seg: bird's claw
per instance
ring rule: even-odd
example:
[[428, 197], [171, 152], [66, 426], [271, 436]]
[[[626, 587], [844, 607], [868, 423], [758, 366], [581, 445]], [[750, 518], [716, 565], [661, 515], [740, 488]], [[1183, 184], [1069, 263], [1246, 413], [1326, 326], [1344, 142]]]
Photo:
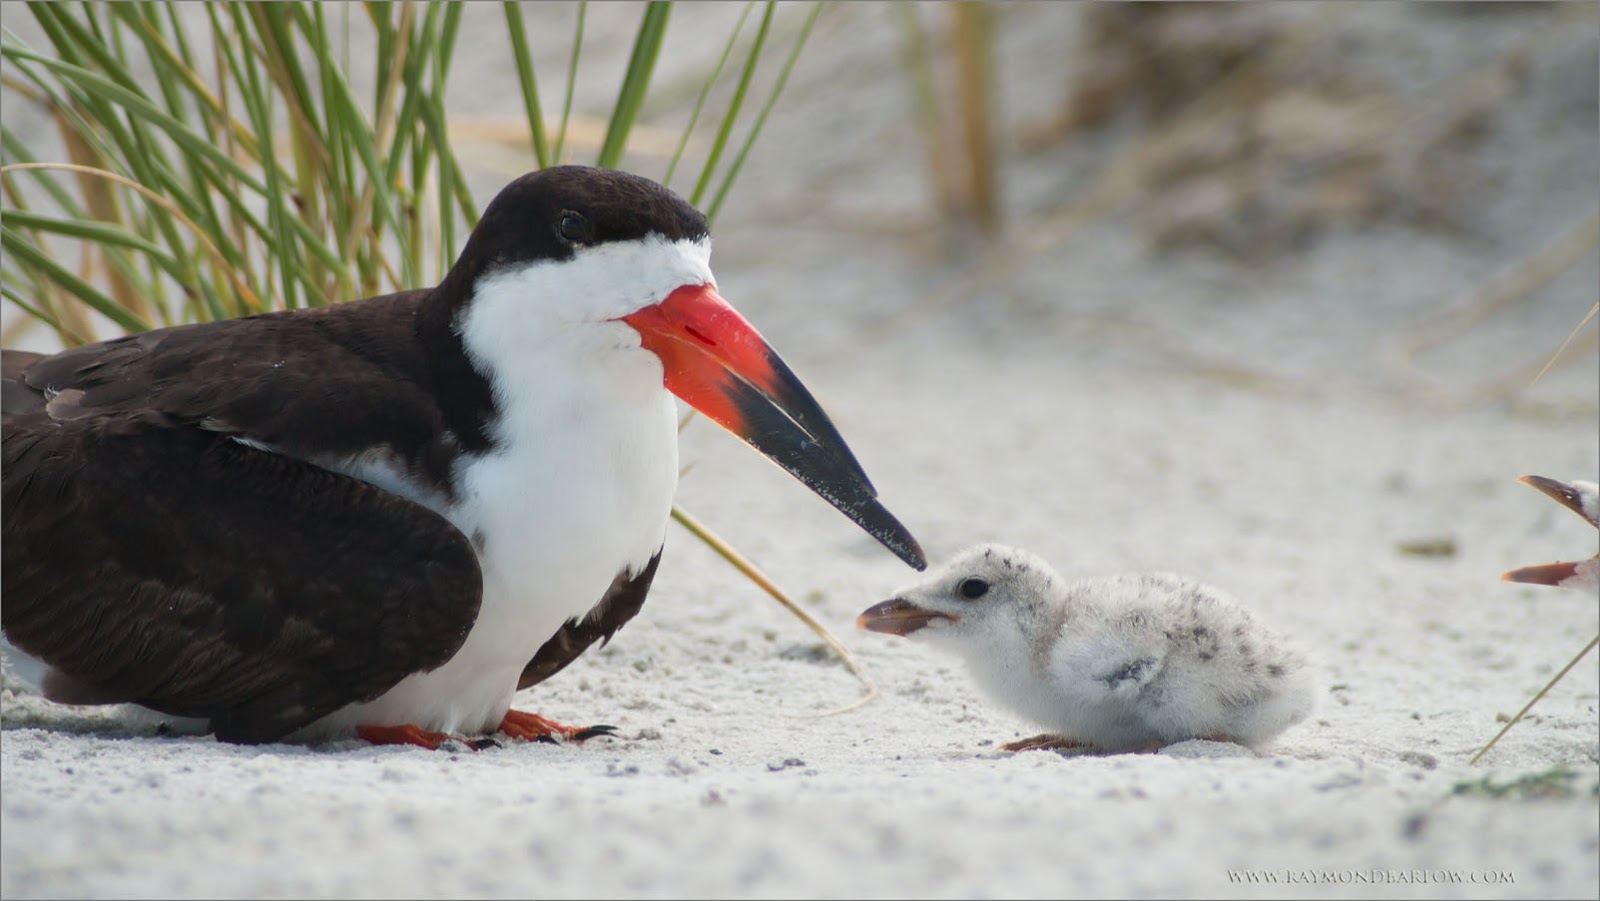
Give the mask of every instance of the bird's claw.
[[567, 726], [536, 714], [510, 709], [505, 715], [498, 730], [510, 737], [546, 743], [559, 743], [563, 741], [582, 742], [594, 737], [615, 735], [616, 727], [608, 725], [599, 725], [584, 727]]

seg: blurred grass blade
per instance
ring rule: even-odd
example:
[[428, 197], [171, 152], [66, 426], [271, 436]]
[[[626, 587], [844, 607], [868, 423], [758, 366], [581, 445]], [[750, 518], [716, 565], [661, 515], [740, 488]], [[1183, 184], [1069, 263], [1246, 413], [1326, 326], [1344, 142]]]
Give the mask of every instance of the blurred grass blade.
[[73, 346], [88, 343], [93, 337], [74, 331], [70, 325], [62, 322], [44, 309], [35, 305], [8, 286], [0, 285], [0, 296], [14, 304], [30, 317], [44, 324], [62, 337], [64, 346]]
[[846, 712], [867, 703], [880, 693], [877, 686], [846, 647], [819, 622], [790, 598], [756, 566], [692, 515], [674, 504], [671, 509], [671, 516], [742, 574], [798, 618], [833, 650], [866, 688], [865, 694], [854, 702], [817, 715], [823, 716]]
[[547, 145], [534, 68], [529, 49], [520, 4], [514, 0], [508, 0], [504, 4], [504, 11], [528, 121], [535, 159], [539, 168], [550, 166], [550, 158]]
[[[776, 6], [775, 0], [768, 0], [736, 87], [709, 151], [700, 176], [689, 198], [691, 204], [698, 206], [709, 184], [739, 113], [769, 32]], [[698, 105], [694, 113], [698, 116]], [[744, 21], [741, 15], [740, 24]]]
[[987, 3], [973, 0], [960, 0], [950, 4], [958, 107], [967, 167], [967, 199], [976, 220], [986, 232], [993, 233], [999, 228], [999, 207], [992, 122], [993, 10]]
[[1510, 718], [1503, 728], [1499, 730], [1493, 738], [1468, 761], [1469, 766], [1474, 765], [1496, 745], [1507, 732], [1525, 717], [1530, 710], [1585, 657], [1600, 644], [1600, 635], [1597, 635], [1537, 692], [1517, 714]]
[[46, 57], [11, 44], [5, 44], [3, 54], [6, 58], [36, 63], [61, 77], [67, 82], [92, 92], [126, 111], [134, 118], [146, 121], [160, 129], [186, 152], [240, 180], [257, 192], [263, 189], [263, 185], [241, 166], [170, 115], [154, 106], [148, 99], [129, 90], [102, 75]]
[[894, 4], [903, 32], [902, 65], [911, 84], [913, 109], [922, 140], [926, 159], [925, 168], [930, 178], [936, 207], [942, 216], [951, 217], [957, 206], [957, 192], [951, 181], [952, 177], [944, 135], [944, 127], [927, 40], [920, 21], [918, 4], [905, 0], [899, 0]]
[[813, 3], [804, 24], [772, 90], [744, 142], [725, 175], [706, 213], [708, 220], [714, 220], [764, 125], [766, 120], [782, 92], [815, 23], [823, 8], [821, 2]]
[[703, 84], [662, 181], [663, 185], [670, 187], [670, 183], [709, 95], [732, 52], [740, 32], [754, 4], [754, 0], [746, 3], [717, 62]]
[[586, 0], [577, 4], [577, 19], [575, 27], [573, 44], [567, 77], [567, 82], [557, 140], [552, 155], [552, 162], [558, 165], [566, 163], [566, 139], [576, 80], [578, 64], [582, 46], [587, 4]]
[[51, 258], [42, 248], [24, 239], [8, 226], [0, 226], [0, 244], [7, 255], [49, 277], [91, 308], [129, 332], [140, 332], [149, 330], [149, 324], [117, 304], [114, 300]]
[[638, 30], [626, 73], [608, 125], [596, 165], [606, 168], [615, 168], [620, 161], [632, 126], [637, 117], [649, 85], [665, 32], [672, 4], [666, 0], [651, 0], [646, 7]]

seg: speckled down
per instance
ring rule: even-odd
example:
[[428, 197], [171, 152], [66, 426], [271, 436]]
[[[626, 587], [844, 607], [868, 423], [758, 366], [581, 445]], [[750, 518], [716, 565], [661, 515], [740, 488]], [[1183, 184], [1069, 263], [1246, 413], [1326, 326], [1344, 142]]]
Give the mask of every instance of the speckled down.
[[980, 544], [958, 553], [919, 582], [901, 589], [891, 603], [938, 614], [906, 636], [951, 651], [964, 661], [979, 688], [1005, 707], [1049, 730], [1062, 744], [1102, 751], [1143, 750], [1198, 738], [1260, 747], [1312, 713], [1319, 692], [1319, 676], [1305, 650], [1220, 589], [1180, 575], [1159, 572], [1122, 574], [1096, 579], [1067, 579], [1036, 554], [1006, 545]]

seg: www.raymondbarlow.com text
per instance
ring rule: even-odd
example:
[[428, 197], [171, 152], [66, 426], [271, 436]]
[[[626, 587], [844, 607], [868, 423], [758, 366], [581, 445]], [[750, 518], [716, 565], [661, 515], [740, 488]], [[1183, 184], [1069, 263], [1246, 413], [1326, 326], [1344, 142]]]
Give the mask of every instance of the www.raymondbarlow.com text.
[[1508, 871], [1347, 869], [1337, 870], [1303, 869], [1275, 869], [1271, 870], [1227, 870], [1230, 883], [1271, 885], [1288, 884], [1332, 884], [1345, 885], [1368, 884], [1378, 885], [1399, 884], [1464, 884], [1509, 885], [1515, 884], [1514, 874]]

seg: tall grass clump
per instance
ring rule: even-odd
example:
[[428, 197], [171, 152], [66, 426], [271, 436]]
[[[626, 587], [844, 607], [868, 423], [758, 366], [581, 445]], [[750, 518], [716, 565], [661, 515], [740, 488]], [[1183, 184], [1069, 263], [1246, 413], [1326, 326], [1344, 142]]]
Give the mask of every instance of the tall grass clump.
[[[5, 299], [72, 345], [100, 337], [97, 316], [126, 333], [166, 325], [317, 305], [436, 283], [479, 214], [452, 142], [445, 92], [461, 40], [464, 5], [451, 3], [318, 4], [310, 2], [173, 4], [167, 3], [29, 3], [42, 42], [29, 43], [8, 30], [0, 42], [4, 101], [41, 111], [65, 157], [42, 160], [46, 135], [16, 131], [13, 115], [0, 122], [0, 190], [5, 258], [0, 284]], [[494, 39], [506, 41], [527, 122], [528, 169], [570, 161], [617, 167], [645, 103], [671, 18], [672, 3], [640, 3], [635, 41], [595, 158], [571, 160], [567, 131], [588, 9], [579, 3], [569, 59], [545, 62], [563, 76], [559, 120], [548, 125], [525, 21], [551, 10], [505, 2]], [[698, 103], [667, 175], [671, 178], [731, 55], [743, 45], [731, 100], [707, 125], [715, 131], [689, 198], [718, 211], [821, 9], [812, 4], [772, 71], [766, 102], [752, 119], [746, 100], [758, 63], [771, 55], [775, 5], [749, 3], [727, 38], [721, 59], [706, 72]]]

